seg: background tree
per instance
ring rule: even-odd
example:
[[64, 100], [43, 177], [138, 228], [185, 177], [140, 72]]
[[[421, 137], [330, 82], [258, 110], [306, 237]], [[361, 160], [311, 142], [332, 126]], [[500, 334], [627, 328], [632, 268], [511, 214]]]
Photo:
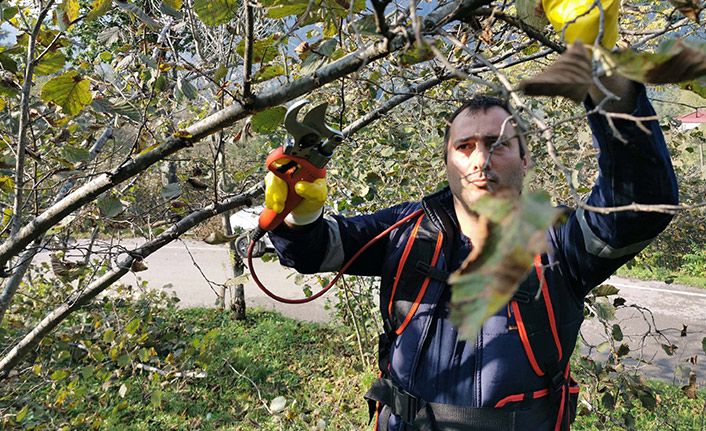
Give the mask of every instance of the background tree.
[[[5, 280], [0, 297], [0, 322], [10, 309], [12, 323], [22, 329], [4, 341], [0, 375], [7, 375], [59, 324], [131, 271], [144, 269], [145, 259], [159, 248], [196, 228], [213, 243], [232, 238], [232, 228], [197, 227], [213, 217], [253, 203], [261, 194], [262, 160], [286, 138], [281, 123], [288, 102], [301, 97], [329, 102], [329, 119], [347, 138], [330, 167], [331, 205], [342, 215], [368, 211], [422, 195], [444, 185], [439, 147], [447, 114], [472, 91], [488, 91], [510, 100], [515, 120], [524, 125], [534, 158], [535, 186], [550, 191], [554, 202], [580, 206], [596, 169], [581, 108], [558, 98], [526, 98], [516, 84], [544, 70], [565, 50], [560, 34], [548, 26], [538, 1], [495, 2], [487, 0], [393, 2], [389, 1], [301, 0], [288, 1], [182, 0], [147, 1], [97, 0], [89, 5], [75, 0], [3, 3], [0, 18], [9, 32], [0, 48], [0, 138], [0, 199], [4, 216], [0, 260]], [[624, 1], [620, 17], [619, 52], [609, 53], [596, 48], [584, 85], [590, 84], [603, 69], [612, 68], [634, 79], [655, 84], [650, 93], [676, 112], [687, 112], [687, 106], [703, 106], [706, 97], [704, 31], [699, 23], [700, 1]], [[703, 243], [704, 164], [695, 164], [704, 138], [698, 132], [680, 133], [670, 121], [663, 121], [680, 176], [685, 206], [640, 208], [685, 213], [668, 243], [699, 268], [698, 246]], [[35, 253], [46, 246], [53, 251], [52, 268], [67, 290], [45, 316], [23, 316], [15, 295], [33, 284], [29, 266]], [[76, 239], [128, 235], [144, 236], [146, 243], [129, 251], [118, 244], [98, 251], [92, 240], [79, 246], [80, 259], [68, 257]], [[561, 83], [558, 94], [578, 83], [561, 74], [549, 76], [549, 84]], [[213, 282], [215, 287], [239, 284], [237, 278]], [[540, 78], [540, 94], [549, 94]], [[244, 314], [243, 295], [236, 306]]]

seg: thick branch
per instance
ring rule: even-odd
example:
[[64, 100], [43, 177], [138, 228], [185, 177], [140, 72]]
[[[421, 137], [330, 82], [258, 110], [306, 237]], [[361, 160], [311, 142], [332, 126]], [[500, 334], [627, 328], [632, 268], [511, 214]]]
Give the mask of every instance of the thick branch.
[[[310, 74], [288, 84], [272, 89], [254, 97], [243, 105], [236, 103], [227, 108], [212, 115], [188, 128], [178, 136], [171, 136], [160, 146], [98, 177], [72, 193], [63, 200], [49, 208], [28, 224], [13, 238], [0, 246], [0, 268], [5, 268], [8, 261], [19, 253], [35, 239], [69, 214], [116, 185], [140, 173], [155, 163], [184, 148], [191, 146], [203, 138], [233, 124], [237, 121], [255, 113], [295, 99], [333, 81], [357, 71], [364, 66], [404, 47], [406, 41], [400, 36], [390, 41], [378, 41], [362, 50], [348, 55]], [[466, 0], [457, 5], [444, 5], [423, 18], [423, 28], [436, 28], [435, 19], [447, 21], [462, 16], [477, 7], [490, 3], [491, 0]]]
[[72, 313], [102, 292], [128, 272], [135, 261], [142, 260], [166, 245], [170, 243], [198, 224], [207, 219], [240, 206], [250, 204], [253, 198], [260, 196], [263, 192], [263, 185], [259, 184], [242, 194], [235, 196], [221, 203], [212, 204], [205, 208], [197, 211], [182, 219], [173, 226], [152, 240], [129, 252], [129, 256], [124, 259], [114, 268], [85, 288], [71, 295], [65, 302], [50, 313], [19, 342], [9, 352], [0, 362], [0, 378], [4, 378], [8, 373], [26, 354], [32, 350], [40, 340]]

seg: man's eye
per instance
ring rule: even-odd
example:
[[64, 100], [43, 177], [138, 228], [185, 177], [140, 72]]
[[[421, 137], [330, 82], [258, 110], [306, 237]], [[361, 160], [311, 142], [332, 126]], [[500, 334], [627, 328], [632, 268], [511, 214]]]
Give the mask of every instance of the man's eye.
[[470, 143], [462, 143], [464, 144], [460, 144], [457, 148], [457, 150], [461, 151], [472, 150], [474, 147], [474, 145]]

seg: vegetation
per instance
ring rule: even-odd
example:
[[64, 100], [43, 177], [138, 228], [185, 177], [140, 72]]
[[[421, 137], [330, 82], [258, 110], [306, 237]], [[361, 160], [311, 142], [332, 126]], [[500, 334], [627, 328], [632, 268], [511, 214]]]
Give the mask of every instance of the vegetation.
[[[518, 86], [535, 94], [571, 96], [607, 69], [650, 84], [650, 96], [666, 116], [661, 121], [679, 177], [682, 205], [641, 208], [676, 213], [674, 225], [632, 267], [663, 268], [665, 281], [680, 273], [704, 277], [704, 202], [706, 174], [703, 131], [682, 132], [670, 117], [706, 106], [706, 33], [699, 21], [701, 0], [622, 1], [617, 52], [596, 48], [592, 57], [560, 56], [565, 50], [561, 33], [548, 25], [537, 0], [494, 2], [487, 0], [393, 2], [385, 0], [262, 0], [255, 2], [220, 0], [61, 0], [0, 3], [0, 270], [3, 281], [0, 296], [0, 409], [4, 427], [45, 428], [176, 427], [229, 428], [361, 428], [366, 418], [358, 397], [374, 376], [371, 350], [379, 325], [373, 304], [375, 280], [348, 277], [336, 306], [345, 328], [306, 325], [257, 311], [246, 319], [242, 282], [243, 265], [234, 254], [232, 277], [218, 281], [224, 310], [226, 297], [234, 297], [232, 320], [227, 311], [176, 311], [142, 286], [129, 287], [116, 284], [124, 274], [145, 270], [150, 254], [185, 234], [213, 243], [232, 242], [235, 232], [226, 214], [259, 201], [264, 158], [287, 137], [281, 123], [288, 103], [299, 98], [329, 102], [328, 123], [343, 132], [346, 140], [329, 166], [330, 206], [341, 215], [371, 211], [426, 194], [444, 185], [440, 145], [447, 114], [473, 91], [491, 92], [508, 100], [534, 157], [531, 189], [547, 190], [553, 203], [580, 206], [598, 170], [582, 108], [559, 97], [530, 98]], [[682, 410], [695, 411], [704, 394], [649, 385], [619, 366], [626, 353], [613, 312], [622, 305], [603, 294], [589, 300], [588, 315], [606, 324], [608, 363], [576, 359], [590, 389], [584, 405], [598, 427], [646, 427], [638, 418], [670, 418]], [[566, 74], [541, 74], [561, 58], [586, 72], [578, 83]], [[129, 251], [118, 241], [125, 234], [146, 240]], [[51, 266], [31, 265], [40, 250], [51, 252]], [[306, 293], [323, 279], [300, 279]], [[550, 204], [530, 201], [547, 212]]]
[[[373, 362], [360, 357], [353, 325], [307, 323], [282, 317], [274, 312], [251, 310], [246, 320], [234, 320], [230, 311], [211, 309], [177, 310], [169, 298], [156, 296], [149, 291], [132, 300], [127, 289], [119, 289], [101, 301], [74, 314], [74, 320], [45, 339], [34, 354], [30, 368], [12, 374], [0, 388], [0, 422], [5, 429], [191, 430], [364, 429], [368, 422], [367, 407], [361, 396], [378, 376]], [[577, 353], [572, 363], [582, 387], [580, 411], [574, 430], [661, 429], [700, 429], [704, 420], [702, 412], [706, 397], [706, 392], [698, 389], [690, 399], [678, 385], [661, 382], [641, 382], [638, 376], [619, 372], [608, 364], [583, 358]], [[18, 335], [23, 329], [13, 326], [2, 333], [3, 341]], [[368, 352], [373, 352], [373, 342], [364, 346]], [[40, 302], [26, 305], [41, 308]]]

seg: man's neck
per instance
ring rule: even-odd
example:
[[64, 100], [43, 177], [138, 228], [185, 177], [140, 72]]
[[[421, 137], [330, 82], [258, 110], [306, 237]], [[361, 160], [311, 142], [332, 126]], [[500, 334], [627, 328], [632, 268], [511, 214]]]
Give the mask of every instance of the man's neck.
[[471, 244], [475, 245], [480, 243], [480, 237], [484, 237], [488, 234], [484, 231], [487, 227], [480, 219], [477, 213], [473, 212], [468, 209], [461, 203], [454, 198], [454, 208], [459, 225], [462, 234], [469, 238]]

